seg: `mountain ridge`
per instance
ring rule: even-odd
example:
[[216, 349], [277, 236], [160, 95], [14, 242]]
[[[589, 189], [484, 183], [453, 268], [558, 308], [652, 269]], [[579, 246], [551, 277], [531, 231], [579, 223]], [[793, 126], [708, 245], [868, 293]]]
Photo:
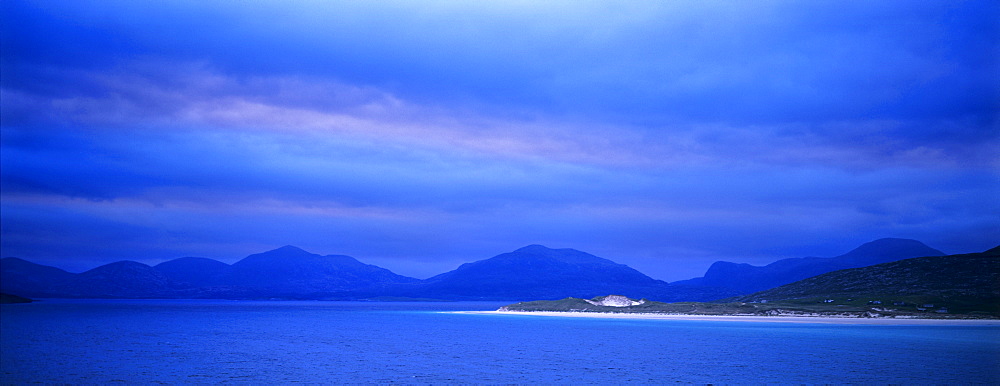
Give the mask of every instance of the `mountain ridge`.
[[916, 240], [896, 238], [882, 238], [861, 245], [844, 254], [828, 258], [814, 257], [790, 258], [778, 260], [763, 266], [754, 266], [749, 264], [724, 261], [715, 261], [702, 277], [675, 282], [675, 285], [708, 286], [729, 288], [747, 294], [775, 287], [836, 270], [860, 267], [916, 257], [946, 255]]
[[250, 255], [232, 265], [225, 283], [232, 285], [241, 285], [268, 292], [307, 293], [332, 293], [357, 290], [388, 284], [402, 284], [415, 282], [419, 280], [399, 275], [384, 268], [363, 263], [352, 257], [344, 255], [332, 255], [322, 256], [288, 245], [277, 249]]
[[[709, 315], [769, 316], [881, 318], [990, 319], [1000, 318], [1000, 246], [980, 253], [917, 257], [857, 268], [851, 268], [830, 272], [764, 291], [710, 302], [684, 302], [668, 303], [631, 299], [615, 295], [585, 299], [570, 297], [557, 300], [536, 300], [507, 305], [497, 310], [507, 312], [530, 312], [545, 311], [568, 312], [598, 312]], [[603, 301], [613, 297], [614, 302]]]
[[976, 299], [980, 302], [993, 304], [996, 312], [1000, 312], [1000, 246], [980, 253], [920, 257], [895, 261], [864, 267], [846, 269], [823, 274], [774, 288], [733, 298], [732, 301], [751, 302], [813, 298], [886, 297], [880, 300], [897, 300], [915, 302], [938, 302], [965, 298]]
[[482, 300], [506, 300], [536, 297], [545, 298], [557, 298], [577, 294], [600, 293], [611, 289], [628, 294], [636, 294], [644, 291], [648, 294], [664, 294], [672, 290], [666, 282], [651, 278], [630, 267], [571, 248], [554, 249], [535, 244], [489, 258], [463, 264], [454, 270], [437, 275], [426, 280], [419, 286], [400, 293], [417, 295]]
[[194, 286], [205, 287], [218, 285], [222, 285], [225, 281], [224, 274], [231, 266], [225, 263], [212, 259], [200, 257], [183, 257], [156, 264], [153, 267], [173, 280], [184, 283], [188, 283]]
[[[185, 257], [163, 262], [151, 267], [141, 263], [125, 261], [109, 264], [78, 274], [13, 258], [3, 258], [3, 291], [29, 297], [126, 297], [267, 299], [272, 298], [307, 299], [393, 299], [494, 300], [555, 299], [566, 297], [589, 298], [610, 293], [662, 301], [709, 301], [740, 295], [740, 291], [722, 286], [691, 284], [692, 280], [670, 283], [652, 278], [626, 265], [570, 248], [555, 249], [533, 244], [485, 259], [465, 263], [453, 270], [422, 280], [403, 276], [345, 255], [318, 255], [290, 245], [250, 255], [230, 265], [208, 258]], [[879, 244], [901, 243], [884, 239], [863, 245], [842, 256], [853, 261], [894, 258], [900, 253], [879, 254]], [[792, 266], [831, 258], [781, 259], [769, 265]], [[721, 272], [727, 267], [754, 266], [717, 262], [709, 271]]]
[[2, 276], [0, 287], [4, 292], [31, 297], [108, 298], [229, 298], [238, 299], [279, 298], [298, 299], [349, 298], [352, 292], [368, 290], [394, 284], [412, 283], [420, 280], [399, 275], [380, 267], [363, 263], [349, 256], [339, 255], [319, 256], [293, 246], [285, 246], [273, 250], [250, 255], [231, 265], [207, 258], [185, 257], [171, 260], [152, 266], [133, 261], [125, 260], [106, 264], [78, 274], [16, 258], [2, 258]]

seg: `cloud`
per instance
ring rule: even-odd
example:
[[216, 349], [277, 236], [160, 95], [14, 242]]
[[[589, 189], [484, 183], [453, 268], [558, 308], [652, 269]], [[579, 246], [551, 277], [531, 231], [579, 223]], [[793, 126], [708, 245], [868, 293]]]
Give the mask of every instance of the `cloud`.
[[429, 151], [520, 158], [540, 158], [554, 161], [612, 166], [668, 167], [704, 164], [726, 164], [735, 159], [738, 163], [817, 164], [858, 167], [866, 165], [988, 165], [997, 161], [986, 148], [999, 141], [990, 121], [965, 117], [943, 120], [901, 120], [865, 119], [842, 121], [795, 122], [766, 125], [735, 125], [712, 122], [693, 121], [657, 127], [587, 122], [554, 116], [523, 119], [487, 115], [476, 111], [423, 106], [370, 86], [354, 86], [328, 80], [290, 77], [229, 77], [212, 71], [202, 64], [160, 64], [138, 63], [110, 72], [76, 72], [63, 93], [58, 95], [3, 88], [5, 120], [8, 125], [59, 124], [77, 127], [171, 131], [201, 129], [261, 132], [314, 137], [319, 141], [367, 143], [387, 147], [421, 148]]
[[372, 259], [404, 273], [425, 276], [532, 243], [578, 248], [629, 263], [662, 278], [683, 279], [718, 259], [760, 259], [818, 254], [832, 256], [877, 237], [917, 237], [948, 252], [988, 247], [996, 239], [998, 207], [987, 199], [998, 192], [996, 47], [996, 4], [988, 2], [861, 3], [711, 2], [629, 3], [594, 2], [414, 3], [255, 3], [247, 8], [201, 2], [77, 4], [5, 1], [0, 26], [0, 174], [4, 254], [69, 258], [139, 255], [151, 261], [188, 254], [236, 257], [289, 243], [322, 253], [345, 253]]
[[383, 2], [373, 5], [259, 2], [249, 7], [229, 7], [223, 4], [186, 2], [137, 5], [110, 2], [98, 7], [70, 3], [50, 4], [6, 2], [9, 25], [5, 28], [7, 71], [20, 75], [17, 63], [75, 65], [101, 69], [144, 56], [181, 62], [209, 61], [223, 73], [241, 76], [298, 74], [378, 87], [404, 99], [419, 103], [580, 115], [590, 119], [660, 124], [689, 119], [718, 119], [731, 123], [774, 123], [805, 120], [899, 119], [917, 114], [939, 119], [970, 115], [991, 115], [996, 105], [995, 42], [982, 37], [996, 36], [998, 7], [992, 2], [921, 2], [888, 2], [869, 4], [758, 2], [740, 5], [722, 2], [679, 2], [624, 5], [616, 2], [560, 2], [520, 5]]

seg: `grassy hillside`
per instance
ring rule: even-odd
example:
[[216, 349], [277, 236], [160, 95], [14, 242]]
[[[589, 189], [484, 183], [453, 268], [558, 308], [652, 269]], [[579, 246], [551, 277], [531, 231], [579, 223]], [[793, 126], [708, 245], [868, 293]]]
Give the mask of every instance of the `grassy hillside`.
[[[583, 299], [575, 298], [566, 298], [560, 300], [523, 302], [509, 305], [500, 309], [506, 311], [522, 311], [526, 312], [541, 311], [586, 312], [644, 313], [700, 314], [705, 315], [725, 315], [741, 313], [751, 314], [757, 312], [753, 305], [741, 305], [737, 303], [728, 303], [724, 304], [718, 303], [690, 302], [666, 303], [646, 300], [643, 304], [624, 307], [598, 306], [590, 303]], [[598, 301], [603, 297], [596, 297], [590, 300]]]
[[[712, 303], [683, 302], [679, 303], [666, 303], [646, 301], [639, 305], [623, 307], [597, 306], [583, 299], [569, 298], [551, 301], [537, 301], [517, 303], [501, 308], [510, 311], [559, 311], [582, 312], [661, 313], [712, 315], [800, 315], [878, 317], [973, 317], [1000, 317], [1000, 246], [983, 253], [915, 258], [861, 268], [848, 269], [825, 274], [769, 290]], [[600, 301], [600, 297], [591, 300]]]
[[871, 305], [911, 312], [936, 312], [946, 307], [948, 313], [957, 314], [981, 313], [1000, 315], [1000, 247], [981, 253], [915, 258], [861, 268], [848, 269], [829, 273], [753, 294], [723, 300], [739, 302], [780, 302], [801, 304], [833, 301], [828, 303], [854, 306]]

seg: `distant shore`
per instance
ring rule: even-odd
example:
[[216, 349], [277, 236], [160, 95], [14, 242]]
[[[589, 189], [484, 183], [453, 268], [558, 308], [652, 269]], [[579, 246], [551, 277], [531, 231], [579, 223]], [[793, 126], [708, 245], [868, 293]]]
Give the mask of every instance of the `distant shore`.
[[717, 315], [656, 314], [648, 313], [614, 313], [592, 312], [518, 311], [455, 311], [451, 313], [491, 315], [504, 315], [595, 318], [657, 320], [725, 321], [746, 322], [812, 323], [832, 324], [881, 325], [923, 325], [1000, 326], [1000, 319], [942, 319], [920, 318], [875, 318], [841, 317], [793, 316]]

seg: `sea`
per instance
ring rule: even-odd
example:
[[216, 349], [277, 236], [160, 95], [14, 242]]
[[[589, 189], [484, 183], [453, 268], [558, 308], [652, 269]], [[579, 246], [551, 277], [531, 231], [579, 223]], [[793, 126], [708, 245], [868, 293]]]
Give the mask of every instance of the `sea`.
[[494, 310], [505, 303], [451, 302], [218, 301], [214, 300], [47, 300], [32, 303], [0, 305], [0, 381], [4, 384], [600, 384], [735, 383], [995, 384], [1000, 384], [1000, 326], [906, 326], [676, 320], [642, 320], [470, 314], [449, 311]]

